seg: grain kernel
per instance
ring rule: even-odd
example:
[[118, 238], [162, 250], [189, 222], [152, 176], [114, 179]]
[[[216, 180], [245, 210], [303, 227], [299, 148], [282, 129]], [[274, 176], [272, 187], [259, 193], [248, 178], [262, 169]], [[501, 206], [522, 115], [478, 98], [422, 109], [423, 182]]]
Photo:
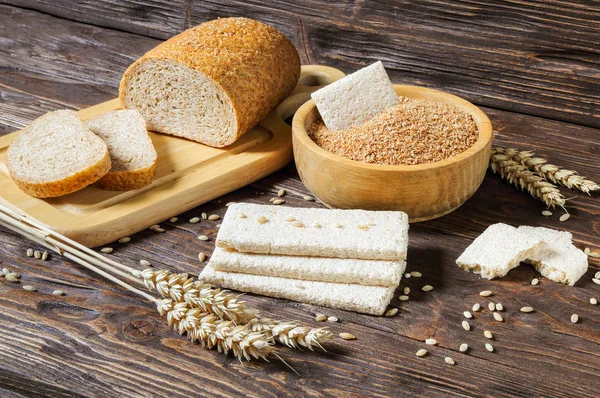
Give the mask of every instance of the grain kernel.
[[416, 271], [412, 271], [411, 273], [410, 271], [411, 276], [416, 278], [421, 277], [422, 277], [422, 274], [420, 272]]
[[172, 223], [174, 223], [178, 221], [178, 217], [172, 217], [169, 221]]
[[338, 322], [338, 318], [334, 316], [329, 316], [327, 319], [328, 322], [334, 323]]
[[140, 265], [147, 267], [151, 265], [151, 263], [146, 260], [143, 259], [139, 261]]
[[189, 222], [193, 224], [200, 222], [200, 218], [198, 217], [194, 217], [190, 219]]
[[577, 323], [579, 320], [579, 318], [577, 314], [572, 314], [570, 319], [573, 324]]
[[61, 290], [55, 290], [51, 293], [56, 296], [60, 296], [64, 295], [64, 292]]
[[430, 285], [425, 285], [420, 289], [425, 292], [429, 292], [429, 291], [433, 290], [433, 287]]
[[405, 295], [400, 295], [399, 298], [400, 301], [405, 301], [409, 300], [409, 296]]
[[345, 340], [355, 340], [356, 338], [355, 336], [349, 333], [344, 333], [344, 332], [339, 334], [339, 337]]
[[127, 243], [131, 241], [131, 238], [129, 237], [123, 237], [118, 240], [118, 243], [123, 243], [121, 244]]
[[209, 240], [208, 236], [204, 235], [200, 235], [199, 237], [198, 235], [198, 239], [202, 241], [207, 241]]
[[416, 353], [415, 355], [418, 357], [423, 357], [428, 354], [428, 351], [425, 349], [419, 349]]
[[487, 290], [486, 291], [482, 291], [478, 294], [483, 297], [488, 297], [492, 295], [493, 293], [491, 291]]
[[487, 343], [485, 345], [486, 350], [490, 352], [494, 352], [494, 348], [491, 344]]
[[465, 318], [469, 319], [473, 318], [473, 314], [472, 316], [471, 312], [467, 311], [464, 311], [463, 314], [465, 317]]
[[461, 352], [465, 352], [467, 351], [469, 347], [468, 344], [464, 343], [460, 345], [459, 350]]
[[534, 311], [533, 307], [525, 306], [521, 308], [520, 311], [525, 313], [529, 313]]
[[481, 308], [481, 307], [479, 303], [475, 303], [472, 308], [473, 312], [478, 312]]
[[99, 250], [103, 253], [111, 253], [113, 252], [113, 248], [109, 247], [104, 247]]
[[598, 304], [598, 300], [597, 299], [592, 297], [593, 298], [590, 298], [589, 302], [591, 303], [589, 304], [596, 305]]
[[450, 357], [445, 357], [444, 361], [448, 364], [453, 365], [455, 364], [455, 361]]
[[405, 287], [403, 290], [404, 295], [408, 295], [410, 292], [410, 287]]
[[315, 321], [318, 322], [323, 322], [327, 320], [327, 316], [323, 314], [317, 314], [315, 318]]
[[286, 193], [287, 192], [283, 189], [280, 189], [277, 194], [278, 197], [283, 197]]
[[551, 211], [545, 210], [543, 212], [542, 210], [542, 215], [548, 217], [552, 216], [554, 214]]
[[204, 262], [206, 258], [206, 257], [205, 253], [201, 252], [198, 255], [199, 260], [200, 262]]
[[215, 214], [210, 214], [212, 215], [208, 216], [208, 220], [211, 221], [215, 221], [219, 219], [220, 217], [219, 215]]
[[436, 340], [432, 338], [429, 338], [425, 340], [425, 344], [430, 345], [435, 345], [437, 344], [437, 340]]
[[29, 248], [30, 249], [27, 249], [26, 253], [27, 257], [31, 257], [35, 254], [34, 253], [33, 249]]
[[493, 339], [493, 335], [490, 331], [486, 330], [484, 332], [484, 336], [489, 339]]
[[471, 326], [470, 326], [469, 322], [468, 322], [465, 320], [466, 321], [462, 321], [462, 326], [464, 330], [469, 331], [471, 330]]
[[398, 308], [392, 308], [386, 312], [385, 316], [387, 317], [391, 317], [397, 314], [398, 312]]
[[26, 285], [22, 286], [23, 290], [30, 292], [35, 292], [37, 289], [34, 287], [30, 285]]
[[494, 319], [499, 322], [503, 322], [503, 318], [498, 312], [494, 312], [493, 315]]

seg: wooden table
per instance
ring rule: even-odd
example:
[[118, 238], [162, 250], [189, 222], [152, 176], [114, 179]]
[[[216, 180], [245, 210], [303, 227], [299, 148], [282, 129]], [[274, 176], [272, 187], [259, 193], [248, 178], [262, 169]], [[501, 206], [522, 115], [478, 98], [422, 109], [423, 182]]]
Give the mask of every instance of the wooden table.
[[[55, 255], [46, 263], [25, 256], [25, 251], [36, 244], [0, 228], [0, 264], [21, 272], [23, 283], [37, 286], [38, 292], [30, 293], [0, 277], [0, 396], [186, 397], [191, 396], [494, 396], [597, 397], [600, 389], [600, 307], [589, 303], [590, 296], [600, 298], [600, 286], [592, 284], [591, 276], [600, 269], [598, 260], [590, 259], [590, 270], [573, 288], [542, 279], [537, 287], [529, 284], [536, 274], [532, 267], [520, 266], [502, 280], [487, 281], [457, 268], [454, 261], [464, 248], [491, 223], [528, 224], [571, 230], [578, 246], [600, 250], [600, 203], [597, 195], [591, 197], [567, 191], [571, 219], [564, 223], [541, 215], [544, 205], [490, 174], [474, 197], [447, 217], [410, 226], [409, 270], [419, 270], [424, 276], [401, 281], [412, 289], [409, 302], [392, 302], [401, 309], [395, 318], [379, 318], [248, 294], [247, 302], [269, 316], [315, 325], [315, 311], [338, 317], [341, 322], [329, 325], [334, 333], [349, 332], [357, 336], [355, 342], [337, 339], [326, 346], [327, 352], [301, 352], [281, 348], [280, 355], [300, 373], [298, 377], [279, 361], [244, 363], [191, 344], [168, 328], [151, 304]], [[600, 5], [582, 2], [472, 1], [357, 1], [317, 2], [312, 0], [203, 2], [154, 0], [136, 1], [2, 0], [13, 5], [0, 5], [0, 134], [11, 133], [47, 111], [63, 108], [83, 108], [115, 97], [122, 72], [134, 60], [162, 40], [190, 26], [220, 16], [248, 16], [272, 24], [289, 36], [300, 52], [303, 63], [327, 64], [348, 72], [381, 58], [394, 82], [425, 85], [457, 94], [481, 106], [495, 124], [495, 143], [533, 149], [557, 163], [600, 181]], [[202, 267], [197, 258], [198, 251], [212, 252], [216, 223], [191, 224], [186, 221], [202, 212], [224, 214], [227, 201], [268, 202], [280, 188], [286, 189], [286, 206], [319, 206], [301, 199], [307, 192], [292, 165], [272, 176], [188, 212], [175, 223], [165, 223], [166, 233], [147, 231], [136, 234], [128, 244], [114, 244], [113, 258], [132, 265], [145, 258], [156, 267], [198, 273]], [[475, 315], [470, 333], [462, 329], [463, 312], [477, 302], [487, 305], [488, 301], [503, 303], [505, 322], [495, 322], [487, 309]], [[414, 355], [430, 336], [439, 342], [424, 359]], [[485, 351], [484, 329], [494, 332], [495, 353]], [[495, 293], [489, 300], [478, 296], [478, 292], [489, 289]], [[517, 310], [526, 304], [536, 309], [528, 315]], [[457, 351], [463, 341], [471, 347], [465, 355]], [[435, 288], [426, 294], [419, 288], [427, 282]], [[67, 292], [62, 298], [50, 294], [55, 288]], [[197, 240], [199, 233], [212, 237], [207, 243]], [[580, 314], [577, 325], [569, 322], [572, 313]], [[455, 366], [444, 363], [446, 355], [455, 359]]]

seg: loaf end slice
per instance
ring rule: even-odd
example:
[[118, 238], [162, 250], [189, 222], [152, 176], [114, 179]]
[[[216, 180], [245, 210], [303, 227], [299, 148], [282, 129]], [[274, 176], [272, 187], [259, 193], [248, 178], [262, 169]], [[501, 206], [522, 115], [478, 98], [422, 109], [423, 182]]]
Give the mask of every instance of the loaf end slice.
[[93, 185], [98, 188], [117, 191], [139, 189], [152, 183], [155, 174], [157, 158], [157, 153], [146, 129], [145, 122], [139, 111], [134, 110], [116, 110], [99, 115], [87, 121], [86, 126], [106, 143], [111, 159], [111, 170]]
[[391, 287], [367, 286], [352, 284], [306, 281], [274, 277], [216, 271], [209, 263], [198, 277], [203, 281], [226, 288], [246, 292], [281, 298], [328, 307], [374, 315], [382, 315], [385, 311], [391, 300], [397, 286]]
[[541, 275], [553, 281], [573, 286], [588, 270], [588, 257], [584, 252], [572, 244], [572, 234], [565, 231], [560, 231], [542, 227], [519, 226], [519, 231], [535, 239], [540, 239], [547, 243], [542, 249], [532, 254], [525, 262], [532, 265]]
[[456, 261], [457, 265], [467, 271], [471, 271], [480, 275], [486, 279], [500, 278], [504, 276], [512, 269], [516, 267], [522, 262], [533, 255], [539, 250], [543, 249], [546, 245], [542, 240], [531, 237], [518, 231], [518, 229], [505, 224], [499, 223], [490, 226], [478, 237], [467, 248]]
[[107, 147], [101, 139], [88, 130], [75, 112], [70, 110], [61, 110], [48, 113], [35, 120], [23, 130], [10, 146], [7, 155], [7, 165], [11, 178], [21, 190], [32, 196], [40, 198], [56, 197], [77, 191], [95, 182], [104, 176], [109, 170], [111, 166], [110, 158]]

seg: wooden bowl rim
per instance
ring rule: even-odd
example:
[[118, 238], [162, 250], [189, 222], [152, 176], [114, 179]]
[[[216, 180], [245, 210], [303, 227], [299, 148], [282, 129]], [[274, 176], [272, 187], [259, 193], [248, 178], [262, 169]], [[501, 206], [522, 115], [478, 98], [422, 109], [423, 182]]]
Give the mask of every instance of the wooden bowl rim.
[[437, 95], [448, 100], [439, 102], [454, 104], [469, 112], [474, 119], [479, 119], [480, 123], [478, 124], [479, 136], [475, 144], [462, 153], [440, 161], [414, 165], [395, 165], [375, 164], [349, 159], [325, 150], [313, 141], [308, 135], [304, 126], [306, 117], [316, 106], [312, 98], [300, 107], [294, 116], [292, 123], [292, 133], [299, 142], [315, 154], [333, 161], [342, 163], [350, 167], [376, 171], [420, 171], [444, 167], [460, 162], [472, 156], [485, 149], [488, 144], [492, 139], [492, 127], [491, 122], [485, 113], [475, 105], [464, 99], [455, 95], [438, 90], [420, 86], [394, 84], [395, 91], [400, 95], [402, 91], [419, 91]]

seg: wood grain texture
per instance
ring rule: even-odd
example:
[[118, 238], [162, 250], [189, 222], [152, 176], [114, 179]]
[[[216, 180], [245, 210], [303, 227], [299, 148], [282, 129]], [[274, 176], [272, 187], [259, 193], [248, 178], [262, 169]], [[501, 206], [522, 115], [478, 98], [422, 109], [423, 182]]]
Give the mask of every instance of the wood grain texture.
[[244, 16], [257, 19], [277, 27], [293, 41], [306, 63], [334, 66], [348, 73], [376, 60], [383, 61], [394, 83], [423, 85], [444, 90], [464, 97], [475, 104], [568, 121], [600, 128], [600, 50], [593, 43], [600, 42], [600, 3], [579, 0], [542, 2], [525, 0], [491, 2], [483, 0], [439, 1], [346, 0], [339, 2], [322, 2], [314, 0], [271, 1], [245, 0], [172, 2], [168, 0], [144, 0], [140, 2], [122, 2], [111, 0], [72, 2], [67, 0], [8, 0], [13, 3], [62, 17], [164, 39], [188, 27], [217, 17]]
[[[4, 229], [0, 229], [0, 266], [21, 271], [23, 282], [15, 285], [0, 278], [0, 393], [1, 397], [81, 396], [115, 397], [188, 396], [392, 396], [597, 397], [600, 370], [600, 307], [589, 304], [589, 297], [600, 298], [600, 287], [591, 282], [591, 276], [600, 269], [600, 262], [590, 258], [590, 270], [574, 288], [543, 280], [537, 287], [529, 284], [536, 271], [523, 264], [501, 281], [487, 281], [459, 269], [453, 262], [463, 249], [491, 223], [502, 221], [514, 225], [524, 224], [561, 228], [573, 232], [577, 246], [600, 250], [600, 203], [597, 196], [579, 195], [569, 202], [572, 219], [560, 224], [557, 214], [547, 219], [540, 215], [544, 205], [488, 173], [479, 191], [454, 213], [443, 218], [410, 226], [409, 269], [421, 271], [424, 277], [406, 279], [400, 287], [411, 286], [410, 301], [392, 303], [401, 309], [397, 318], [379, 318], [246, 294], [245, 299], [267, 316], [297, 320], [312, 326], [315, 311], [337, 316], [342, 322], [329, 325], [335, 333], [350, 332], [359, 338], [355, 341], [336, 340], [327, 346], [328, 352], [299, 352], [281, 348], [281, 354], [300, 374], [299, 378], [279, 362], [242, 364], [231, 358], [191, 345], [168, 329], [152, 305], [54, 255], [46, 262], [25, 257], [25, 250], [36, 245]], [[114, 97], [124, 66], [158, 41], [131, 34], [93, 27], [10, 7], [0, 7], [0, 41], [11, 46], [0, 46], [0, 135], [13, 131], [50, 109], [85, 107]], [[111, 256], [133, 266], [145, 258], [156, 267], [198, 273], [202, 267], [196, 253], [212, 251], [219, 221], [191, 224], [186, 221], [202, 212], [224, 214], [227, 201], [267, 202], [281, 187], [287, 190], [285, 206], [321, 206], [301, 199], [307, 193], [293, 166], [289, 167], [256, 183], [182, 214], [178, 223], [165, 222], [166, 233], [147, 231], [134, 235], [130, 244], [112, 244], [115, 250]], [[600, 180], [598, 129], [483, 107], [496, 129], [495, 143], [532, 149], [595, 180]], [[462, 312], [476, 302], [483, 304], [490, 300], [505, 304], [504, 323], [494, 322], [486, 311], [475, 315], [471, 333], [461, 329]], [[439, 346], [429, 348], [430, 356], [421, 359], [413, 355], [427, 337], [436, 337]], [[483, 350], [485, 328], [494, 332], [495, 354]], [[488, 288], [496, 293], [489, 300], [478, 297], [478, 292]], [[517, 312], [522, 305], [530, 305], [537, 310], [529, 315]], [[472, 346], [467, 355], [456, 352], [462, 341]], [[36, 294], [22, 291], [23, 283], [38, 287]], [[93, 55], [81, 57], [89, 43], [95, 43]], [[582, 320], [574, 326], [568, 319], [576, 311]], [[429, 294], [419, 290], [426, 282], [435, 287]], [[63, 298], [50, 295], [53, 289], [65, 290]], [[451, 367], [442, 360], [451, 355], [457, 364]], [[207, 243], [196, 239], [200, 233], [211, 237]], [[82, 83], [92, 73], [94, 82], [91, 86]]]

